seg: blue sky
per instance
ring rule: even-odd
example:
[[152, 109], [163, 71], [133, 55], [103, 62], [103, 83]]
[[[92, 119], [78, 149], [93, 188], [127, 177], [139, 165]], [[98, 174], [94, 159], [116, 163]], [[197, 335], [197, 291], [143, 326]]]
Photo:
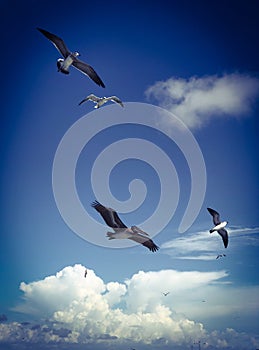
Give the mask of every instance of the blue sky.
[[[59, 349], [183, 349], [195, 347], [200, 339], [203, 349], [258, 349], [259, 300], [258, 257], [259, 250], [258, 189], [258, 103], [259, 92], [258, 5], [256, 1], [228, 1], [224, 3], [186, 0], [181, 2], [153, 1], [110, 2], [109, 6], [102, 1], [94, 4], [81, 0], [76, 3], [48, 1], [1, 2], [2, 61], [1, 194], [1, 234], [0, 349], [54, 349], [58, 343]], [[94, 220], [88, 223], [79, 214], [69, 196], [62, 202], [75, 217], [85, 239], [67, 225], [59, 210], [52, 185], [53, 164], [59, 144], [71, 129], [78, 126], [79, 132], [62, 156], [66, 164], [80, 140], [92, 133], [94, 137], [84, 146], [76, 164], [75, 185], [83, 208]], [[147, 230], [161, 250], [153, 254], [142, 246], [116, 248], [116, 243], [105, 238], [107, 228], [89, 204], [97, 197], [106, 205], [114, 207], [126, 224], [139, 226]], [[56, 61], [60, 56], [52, 44], [37, 31], [35, 27], [41, 27], [63, 38], [70, 49], [81, 53], [81, 58], [93, 66], [106, 85], [104, 90], [72, 67], [68, 76], [57, 72]], [[213, 223], [206, 207], [216, 208], [229, 223], [229, 246], [225, 250], [219, 236], [208, 232]], [[78, 107], [79, 102], [90, 93], [109, 96], [115, 94], [123, 100], [125, 108], [108, 104], [96, 111], [90, 101]], [[116, 162], [109, 179], [110, 195], [104, 181], [105, 166], [101, 164], [93, 179], [91, 173], [96, 160], [106, 147], [122, 140], [126, 142], [113, 150], [108, 149], [102, 161]], [[197, 213], [185, 233], [178, 232], [192, 192]], [[164, 223], [162, 219], [150, 221], [161, 197], [161, 188], [165, 189], [160, 211], [165, 213], [167, 208], [171, 219]], [[145, 140], [157, 146], [166, 156], [145, 149], [146, 143], [139, 144], [132, 138]], [[58, 182], [67, 194], [67, 173]], [[180, 128], [176, 118], [187, 125], [185, 129]], [[224, 252], [227, 256], [216, 260], [216, 256]], [[147, 159], [144, 163], [131, 152]], [[86, 280], [83, 276], [85, 267], [89, 270]], [[132, 198], [129, 191], [130, 182], [132, 186]]]

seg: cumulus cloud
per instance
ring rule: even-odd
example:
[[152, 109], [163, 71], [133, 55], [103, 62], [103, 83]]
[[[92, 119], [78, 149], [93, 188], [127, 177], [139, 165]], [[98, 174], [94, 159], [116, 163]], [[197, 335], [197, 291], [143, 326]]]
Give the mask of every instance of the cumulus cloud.
[[154, 98], [160, 106], [172, 112], [186, 124], [189, 128], [198, 128], [203, 126], [211, 119], [215, 117], [238, 117], [247, 116], [252, 110], [253, 104], [259, 93], [259, 79], [248, 75], [235, 73], [227, 75], [219, 76], [215, 75], [202, 77], [192, 77], [188, 79], [178, 78], [173, 77], [165, 81], [158, 81], [147, 89], [145, 93], [148, 99]]
[[[35, 315], [40, 319], [46, 318], [50, 321], [42, 321], [37, 324], [33, 324], [29, 322], [19, 323], [0, 323], [0, 343], [13, 342], [60, 344], [59, 349], [66, 348], [65, 344], [91, 344], [98, 345], [103, 344], [103, 350], [111, 346], [123, 349], [135, 343], [144, 348], [152, 343], [153, 348], [168, 348], [174, 346], [175, 349], [185, 349], [195, 339], [202, 339], [210, 345], [210, 349], [221, 347], [222, 342], [231, 348], [241, 344], [251, 344], [251, 337], [244, 342], [242, 334], [235, 333], [233, 338], [229, 335], [232, 331], [223, 332], [209, 333], [201, 322], [194, 321], [195, 317], [217, 315], [224, 316], [236, 309], [237, 299], [247, 300], [246, 289], [240, 295], [234, 289], [227, 291], [228, 285], [221, 285], [220, 282], [228, 277], [227, 271], [217, 271], [211, 272], [164, 270], [147, 272], [139, 271], [123, 283], [115, 282], [106, 283], [89, 268], [87, 278], [84, 278], [85, 267], [80, 265], [66, 267], [55, 275], [47, 277], [40, 281], [28, 283], [21, 283], [20, 287], [24, 294], [22, 302], [14, 310]], [[258, 288], [250, 296], [251, 307], [255, 310], [259, 308], [256, 302]], [[203, 298], [208, 295], [211, 299], [205, 307], [201, 307]], [[166, 297], [162, 294], [165, 290], [171, 293]]]

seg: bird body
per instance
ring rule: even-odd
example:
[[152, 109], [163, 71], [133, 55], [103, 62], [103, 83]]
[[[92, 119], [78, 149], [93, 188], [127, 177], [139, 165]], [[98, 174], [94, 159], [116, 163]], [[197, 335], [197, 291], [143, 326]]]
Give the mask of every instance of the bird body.
[[216, 258], [217, 259], [227, 256], [224, 254], [218, 254]]
[[228, 222], [226, 221], [221, 222], [219, 213], [213, 209], [209, 208], [207, 208], [207, 209], [212, 216], [214, 225], [216, 225], [208, 232], [212, 233], [216, 231], [222, 238], [225, 249], [228, 245], [228, 234], [224, 227], [226, 226]]
[[61, 58], [57, 60], [57, 64], [58, 70], [59, 71], [65, 74], [69, 74], [69, 67], [73, 64], [74, 58], [78, 56], [80, 54], [76, 53], [71, 53], [64, 59]]
[[219, 230], [223, 228], [227, 225], [227, 221], [223, 221], [225, 222], [222, 222], [214, 227], [215, 228], [210, 229], [210, 231], [208, 232], [212, 233]]
[[130, 239], [143, 245], [153, 252], [157, 251], [160, 248], [150, 239], [148, 234], [136, 226], [127, 227], [121, 220], [115, 210], [104, 206], [97, 201], [92, 203], [92, 207], [101, 215], [105, 222], [109, 227], [113, 228], [114, 232], [107, 232], [107, 236], [109, 240], [116, 239]]
[[109, 237], [109, 240], [116, 239], [130, 239], [133, 233], [134, 232], [130, 229], [132, 228], [114, 228], [114, 231], [116, 232], [107, 232], [107, 237]]
[[58, 71], [65, 74], [69, 74], [69, 66], [73, 66], [91, 79], [98, 85], [104, 88], [105, 86], [101, 79], [90, 65], [76, 58], [81, 55], [77, 52], [71, 52], [67, 47], [64, 41], [59, 37], [41, 28], [37, 28], [46, 38], [50, 40], [63, 57], [57, 60]]
[[109, 101], [111, 101], [120, 105], [122, 106], [120, 107], [124, 107], [123, 103], [122, 102], [117, 96], [103, 97], [98, 97], [93, 94], [90, 94], [90, 95], [83, 99], [79, 104], [80, 105], [85, 102], [89, 100], [94, 102], [95, 104], [94, 108], [99, 108], [103, 105]]

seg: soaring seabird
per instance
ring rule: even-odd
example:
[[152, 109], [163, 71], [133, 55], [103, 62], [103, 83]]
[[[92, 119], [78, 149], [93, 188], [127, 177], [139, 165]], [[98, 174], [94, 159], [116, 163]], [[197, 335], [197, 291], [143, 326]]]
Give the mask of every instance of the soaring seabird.
[[148, 234], [136, 226], [127, 227], [121, 220], [115, 210], [104, 206], [97, 201], [95, 201], [90, 205], [97, 210], [96, 211], [100, 213], [105, 222], [109, 227], [113, 228], [114, 232], [107, 232], [107, 236], [110, 240], [113, 239], [130, 239], [143, 245], [153, 252], [157, 251], [160, 248], [150, 239]]
[[207, 208], [207, 209], [212, 216], [213, 218], [213, 222], [215, 226], [208, 232], [212, 233], [216, 231], [218, 232], [218, 233], [222, 238], [224, 245], [225, 248], [227, 248], [228, 244], [228, 234], [226, 230], [224, 228], [227, 224], [229, 222], [225, 221], [221, 222], [219, 213], [213, 209], [209, 208]]
[[163, 292], [163, 295], [166, 296], [171, 292]]
[[96, 84], [104, 88], [105, 86], [101, 79], [92, 67], [86, 63], [76, 58], [81, 55], [77, 52], [71, 52], [67, 47], [64, 41], [56, 35], [49, 32], [41, 28], [37, 28], [41, 33], [51, 41], [64, 58], [59, 58], [57, 61], [58, 72], [59, 71], [65, 74], [69, 74], [69, 68], [71, 65], [73, 66], [93, 80]]
[[98, 97], [93, 94], [91, 94], [88, 96], [79, 103], [79, 105], [80, 105], [85, 102], [89, 100], [93, 101], [96, 105], [95, 104], [94, 108], [98, 108], [109, 101], [115, 102], [116, 103], [120, 105], [122, 106], [120, 107], [124, 107], [123, 103], [122, 102], [117, 96], [103, 97]]
[[224, 254], [218, 254], [216, 258], [217, 259], [227, 256]]

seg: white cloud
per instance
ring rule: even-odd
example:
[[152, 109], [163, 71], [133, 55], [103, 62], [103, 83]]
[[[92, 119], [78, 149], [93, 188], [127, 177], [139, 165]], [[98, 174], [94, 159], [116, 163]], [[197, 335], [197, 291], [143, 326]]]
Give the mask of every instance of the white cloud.
[[[170, 255], [176, 259], [201, 260], [214, 260], [220, 251], [221, 253], [223, 249], [226, 254], [221, 238], [216, 232], [211, 234], [207, 231], [200, 231], [193, 233], [187, 233], [169, 241], [162, 244], [161, 247], [166, 254]], [[242, 241], [242, 245], [259, 245], [259, 237], [255, 234], [259, 233], [259, 227], [251, 228], [239, 228], [229, 228], [228, 231], [230, 243], [233, 246], [240, 243], [240, 238]], [[245, 235], [245, 239], [241, 238]]]
[[165, 81], [158, 81], [147, 89], [145, 93], [148, 99], [155, 98], [160, 106], [172, 112], [186, 124], [189, 128], [197, 128], [202, 126], [215, 117], [236, 117], [246, 116], [251, 112], [254, 101], [259, 93], [259, 79], [248, 75], [235, 73], [230, 75], [217, 76], [217, 75], [201, 77], [192, 77], [188, 79], [178, 78], [173, 77]]
[[[202, 339], [217, 348], [220, 341], [234, 348], [235, 344], [244, 342], [242, 334], [236, 333], [233, 339], [223, 333], [216, 332], [215, 334], [207, 332], [202, 323], [194, 321], [194, 319], [211, 319], [215, 317], [227, 317], [235, 312], [258, 312], [258, 287], [247, 289], [234, 289], [225, 279], [229, 277], [225, 271], [206, 272], [166, 270], [145, 272], [141, 271], [135, 274], [124, 283], [114, 282], [104, 283], [100, 277], [96, 276], [93, 270], [88, 269], [88, 277], [84, 278], [85, 267], [80, 265], [66, 267], [55, 275], [47, 277], [40, 281], [29, 283], [21, 283], [20, 288], [24, 293], [23, 302], [14, 310], [51, 320], [37, 325], [15, 323], [6, 323], [0, 324], [0, 342], [17, 342], [21, 341], [31, 343], [85, 344], [90, 343], [97, 344], [102, 343], [107, 350], [108, 345], [115, 344], [120, 348], [122, 344], [150, 344], [160, 346], [178, 346], [185, 349], [193, 339]], [[163, 291], [170, 291], [167, 297], [163, 296]], [[206, 303], [202, 303], [202, 299], [206, 299]]]
[[53, 310], [57, 310], [62, 309], [66, 306], [71, 304], [75, 300], [79, 300], [88, 296], [96, 297], [107, 289], [104, 283], [100, 278], [96, 276], [92, 270], [89, 270], [87, 274], [87, 279], [79, 277], [84, 276], [85, 269], [82, 273], [82, 265], [75, 265], [74, 267], [70, 266], [66, 267], [54, 276], [49, 276], [42, 280], [27, 284], [22, 282], [20, 286], [21, 291], [24, 292], [23, 303], [15, 307], [15, 311], [26, 313], [33, 315], [39, 315], [47, 317], [53, 313]]

